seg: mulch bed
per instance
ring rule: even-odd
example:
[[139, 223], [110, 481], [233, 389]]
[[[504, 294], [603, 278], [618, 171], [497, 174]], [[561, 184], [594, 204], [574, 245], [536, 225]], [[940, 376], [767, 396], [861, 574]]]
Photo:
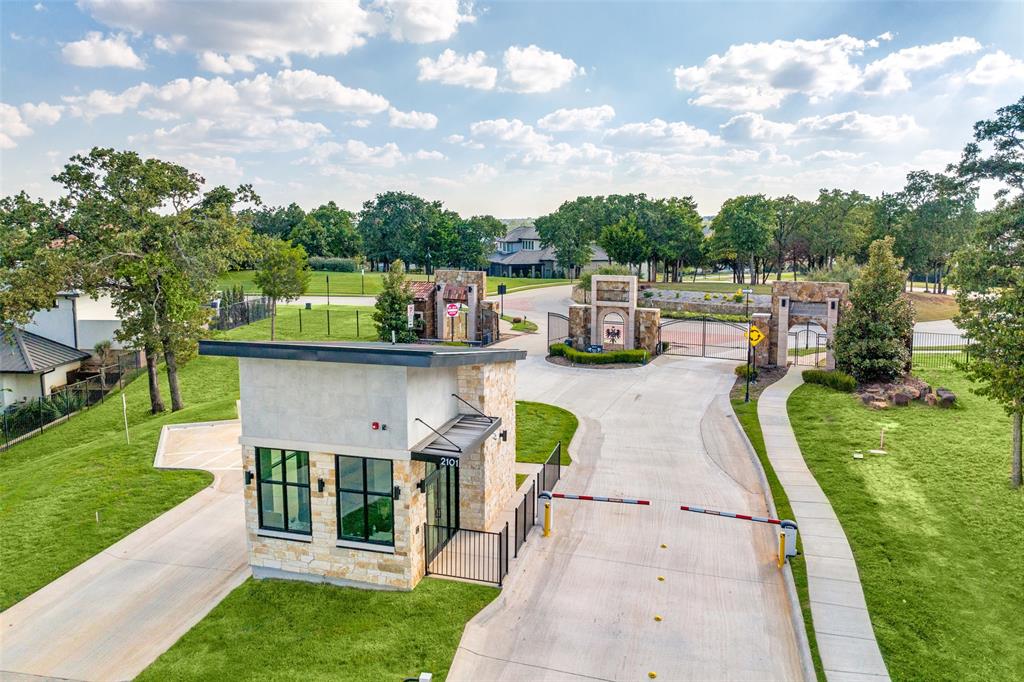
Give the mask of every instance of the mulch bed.
[[[756, 381], [752, 381], [750, 385], [750, 394], [751, 400], [756, 400], [766, 388], [784, 377], [788, 368], [784, 367], [776, 367], [772, 368], [762, 368], [758, 370], [758, 375]], [[744, 377], [737, 377], [730, 393], [731, 400], [742, 400], [745, 396], [745, 389], [746, 383]]]

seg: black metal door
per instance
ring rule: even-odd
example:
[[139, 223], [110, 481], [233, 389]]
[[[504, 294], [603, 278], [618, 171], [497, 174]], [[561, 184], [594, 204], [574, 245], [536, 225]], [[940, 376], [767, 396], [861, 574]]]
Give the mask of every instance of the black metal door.
[[454, 465], [441, 466], [435, 463], [427, 463], [426, 467], [428, 474], [424, 481], [424, 489], [426, 496], [426, 513], [427, 535], [426, 539], [427, 562], [431, 561], [457, 531], [459, 526], [459, 500], [458, 467]]

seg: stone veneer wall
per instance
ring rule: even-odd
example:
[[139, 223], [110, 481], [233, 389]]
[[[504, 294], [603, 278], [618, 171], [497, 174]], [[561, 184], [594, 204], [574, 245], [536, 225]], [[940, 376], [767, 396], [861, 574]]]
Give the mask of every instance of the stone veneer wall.
[[657, 308], [638, 308], [634, 309], [636, 317], [635, 330], [635, 348], [647, 350], [652, 356], [657, 354], [657, 348], [660, 338], [660, 321], [661, 311]]
[[[682, 311], [703, 314], [720, 314], [743, 315], [745, 311], [744, 303], [726, 302], [705, 302], [695, 301], [673, 300], [645, 299], [644, 302], [649, 305], [663, 310]], [[759, 306], [751, 305], [749, 309], [751, 313], [760, 312], [769, 313], [770, 306]]]
[[[771, 325], [768, 342], [770, 359], [782, 367], [787, 363], [786, 348], [788, 341], [788, 332], [791, 327], [808, 321], [817, 323], [825, 329], [828, 335], [829, 347], [826, 357], [826, 367], [830, 369], [834, 368], [834, 357], [831, 350], [832, 335], [840, 312], [848, 301], [849, 285], [843, 282], [775, 281], [772, 285]], [[792, 312], [792, 303], [827, 303], [831, 300], [836, 302], [836, 310], [827, 309], [823, 315], [799, 315]], [[780, 306], [783, 300], [787, 301], [785, 307]]]
[[498, 519], [515, 490], [516, 415], [515, 410], [515, 362], [506, 362], [460, 366], [458, 370], [458, 395], [487, 415], [501, 417], [502, 423], [498, 431], [507, 431], [507, 440], [503, 441], [495, 434], [487, 438], [477, 452], [461, 456], [459, 469], [460, 491], [460, 525], [464, 528], [476, 530], [496, 530]]
[[[770, 339], [766, 338], [754, 347], [753, 358], [754, 367], [766, 367], [772, 364], [769, 350], [770, 348]], [[756, 313], [751, 316], [751, 324], [767, 336], [769, 335], [771, 324], [771, 315], [768, 313]]]
[[591, 336], [591, 305], [571, 305], [569, 308], [569, 336], [575, 340], [577, 350], [585, 350], [585, 347]]
[[[416, 489], [416, 484], [425, 477], [425, 463], [397, 459], [393, 463], [394, 485], [401, 489], [401, 498], [394, 502], [395, 528], [394, 554], [338, 547], [335, 462], [335, 453], [310, 452], [310, 475], [312, 534], [310, 542], [260, 535], [256, 481], [244, 487], [245, 509], [249, 558], [256, 577], [280, 577], [403, 590], [412, 590], [424, 574], [424, 547], [422, 535], [426, 507], [424, 495]], [[255, 447], [243, 445], [243, 463], [245, 470], [255, 472]], [[322, 493], [317, 490], [317, 479], [324, 479], [325, 488]]]
[[[452, 338], [452, 325], [455, 325], [454, 340], [478, 340], [481, 327], [482, 305], [487, 292], [486, 272], [451, 269], [439, 269], [434, 271], [435, 287], [441, 287], [436, 294], [437, 300], [435, 304], [437, 310], [435, 322], [438, 338], [445, 339]], [[444, 306], [446, 302], [442, 300], [445, 286], [450, 283], [474, 287], [474, 295], [466, 302], [470, 310], [466, 316], [460, 315], [454, 319], [444, 314]], [[464, 317], [468, 318], [463, 322]]]
[[499, 341], [499, 318], [498, 303], [494, 301], [484, 301], [482, 305], [480, 329], [482, 341], [485, 335], [490, 334], [491, 343]]

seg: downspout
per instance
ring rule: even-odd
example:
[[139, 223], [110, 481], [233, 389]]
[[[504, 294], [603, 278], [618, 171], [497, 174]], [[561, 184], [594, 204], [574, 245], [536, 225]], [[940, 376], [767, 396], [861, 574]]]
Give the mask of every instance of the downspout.
[[72, 307], [73, 325], [73, 339], [75, 348], [79, 350], [78, 337], [77, 303], [77, 297], [70, 298]]

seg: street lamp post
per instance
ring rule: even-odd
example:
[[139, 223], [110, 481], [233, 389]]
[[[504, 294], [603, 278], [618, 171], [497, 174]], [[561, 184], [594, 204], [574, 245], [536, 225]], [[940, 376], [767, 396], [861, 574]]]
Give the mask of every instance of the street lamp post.
[[753, 289], [745, 289], [741, 292], [745, 294], [745, 316], [747, 320], [746, 351], [747, 349], [745, 380], [745, 396], [744, 403], [750, 403], [750, 381], [752, 346], [750, 340], [751, 323], [749, 313], [749, 297]]

